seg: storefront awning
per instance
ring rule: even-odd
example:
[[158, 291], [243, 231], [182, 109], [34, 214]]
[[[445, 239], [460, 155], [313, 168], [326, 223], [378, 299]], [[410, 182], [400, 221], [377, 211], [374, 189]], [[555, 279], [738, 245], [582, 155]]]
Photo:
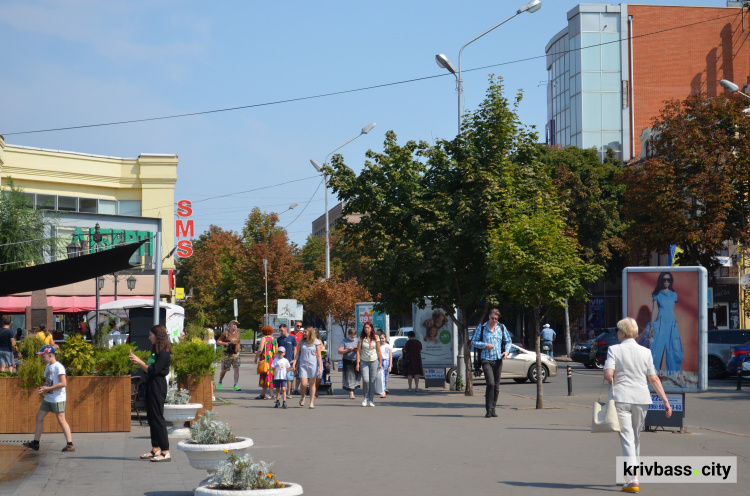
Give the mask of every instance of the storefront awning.
[[[94, 311], [96, 307], [96, 300], [95, 296], [47, 296], [47, 304], [53, 307], [53, 313], [57, 314], [66, 313], [78, 313]], [[4, 296], [0, 297], [0, 314], [13, 314], [24, 313], [27, 307], [31, 305], [31, 295], [25, 296]], [[134, 295], [118, 296], [118, 300], [135, 299], [149, 299], [153, 300], [153, 295]], [[100, 305], [114, 301], [114, 296], [100, 296]]]

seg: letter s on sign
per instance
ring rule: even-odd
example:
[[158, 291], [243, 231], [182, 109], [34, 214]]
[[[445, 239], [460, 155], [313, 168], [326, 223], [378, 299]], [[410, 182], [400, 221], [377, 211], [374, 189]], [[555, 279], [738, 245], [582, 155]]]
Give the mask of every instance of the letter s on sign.
[[190, 240], [180, 240], [177, 244], [177, 255], [182, 258], [186, 258], [190, 257], [193, 253], [192, 244]]
[[178, 208], [177, 209], [177, 217], [187, 217], [191, 216], [193, 212], [192, 207], [191, 201], [187, 200], [180, 200], [177, 204]]

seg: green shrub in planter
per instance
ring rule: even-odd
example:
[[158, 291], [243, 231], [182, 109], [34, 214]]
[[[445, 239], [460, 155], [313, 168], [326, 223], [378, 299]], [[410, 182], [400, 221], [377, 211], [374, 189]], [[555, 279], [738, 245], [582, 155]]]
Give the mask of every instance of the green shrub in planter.
[[40, 356], [34, 355], [45, 344], [42, 340], [31, 337], [21, 340], [17, 345], [22, 358], [18, 368], [18, 376], [21, 378], [23, 387], [36, 387], [41, 385], [45, 380], [44, 375], [45, 365]]
[[91, 375], [96, 365], [95, 353], [90, 344], [85, 341], [82, 335], [78, 334], [73, 334], [66, 339], [56, 354], [58, 360], [66, 367], [66, 376], [71, 377], [85, 375]]
[[138, 366], [130, 361], [129, 354], [131, 350], [140, 358], [146, 361], [152, 352], [139, 350], [133, 345], [124, 343], [116, 345], [111, 348], [105, 348], [97, 350], [95, 356], [96, 369], [98, 375], [109, 376], [118, 376], [127, 375], [134, 371], [139, 370]]
[[172, 344], [172, 351], [171, 364], [177, 377], [179, 383], [185, 384], [188, 375], [195, 375], [202, 378], [205, 374], [214, 374], [213, 364], [217, 362], [221, 357], [221, 350], [214, 350], [214, 347], [199, 338], [194, 338], [190, 340], [185, 339], [177, 343]]

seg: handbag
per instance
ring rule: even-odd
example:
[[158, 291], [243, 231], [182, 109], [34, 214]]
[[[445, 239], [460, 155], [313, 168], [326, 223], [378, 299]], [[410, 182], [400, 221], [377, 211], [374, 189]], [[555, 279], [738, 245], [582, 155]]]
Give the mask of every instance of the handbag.
[[[620, 432], [621, 427], [617, 413], [615, 403], [613, 396], [608, 395], [607, 402], [601, 402], [601, 392], [600, 390], [599, 401], [594, 402], [591, 429], [591, 433]], [[614, 390], [614, 381], [612, 384], [612, 393]]]
[[375, 390], [376, 394], [381, 395], [385, 393], [384, 384], [384, 372], [382, 368], [378, 370], [377, 374]]
[[258, 364], [256, 372], [261, 375], [266, 374], [267, 374], [269, 370], [269, 367], [268, 362], [264, 359], [262, 359]]

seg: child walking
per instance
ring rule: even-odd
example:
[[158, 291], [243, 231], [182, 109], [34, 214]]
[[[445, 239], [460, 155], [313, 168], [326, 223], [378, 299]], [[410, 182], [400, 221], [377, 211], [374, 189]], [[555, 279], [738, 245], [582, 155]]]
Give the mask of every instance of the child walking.
[[287, 372], [291, 365], [289, 361], [284, 357], [286, 349], [281, 345], [277, 349], [276, 355], [271, 365], [274, 372], [273, 386], [276, 388], [276, 396], [275, 409], [280, 407], [280, 395], [282, 396], [283, 402], [280, 408], [287, 409], [287, 404], [286, 400], [287, 394], [286, 390], [287, 376]]
[[63, 432], [67, 443], [61, 452], [74, 452], [75, 448], [73, 444], [70, 428], [65, 418], [66, 392], [66, 372], [64, 366], [56, 360], [55, 349], [52, 345], [44, 345], [36, 354], [41, 355], [45, 365], [45, 384], [38, 389], [38, 393], [44, 397], [36, 416], [36, 423], [34, 441], [23, 442], [24, 446], [36, 451], [39, 451], [39, 443], [43, 429], [43, 420], [48, 412], [54, 413]]

